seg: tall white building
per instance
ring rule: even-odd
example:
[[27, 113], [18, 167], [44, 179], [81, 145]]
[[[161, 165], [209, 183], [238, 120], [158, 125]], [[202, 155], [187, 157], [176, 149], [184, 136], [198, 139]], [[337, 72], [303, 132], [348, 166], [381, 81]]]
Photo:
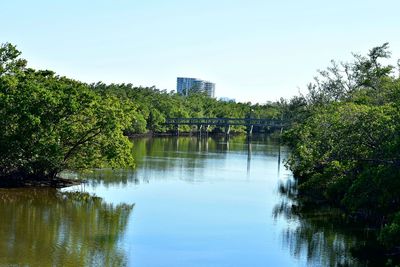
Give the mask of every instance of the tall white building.
[[187, 96], [192, 92], [201, 92], [205, 93], [209, 96], [211, 97], [215, 97], [215, 83], [210, 82], [195, 78], [178, 77], [177, 80], [177, 92], [182, 95]]

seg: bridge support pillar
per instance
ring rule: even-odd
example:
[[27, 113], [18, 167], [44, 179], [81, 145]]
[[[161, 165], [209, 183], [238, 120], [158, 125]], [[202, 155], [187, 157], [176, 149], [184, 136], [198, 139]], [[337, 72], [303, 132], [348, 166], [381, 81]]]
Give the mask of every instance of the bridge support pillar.
[[174, 125], [175, 135], [178, 136], [179, 136], [179, 125], [177, 124]]
[[230, 125], [226, 125], [225, 128], [225, 134], [228, 135], [230, 134]]
[[203, 125], [199, 124], [201, 125], [197, 125], [197, 133], [200, 137], [202, 133], [202, 131]]
[[209, 132], [210, 126], [211, 125], [206, 125], [205, 128], [205, 133], [207, 137]]

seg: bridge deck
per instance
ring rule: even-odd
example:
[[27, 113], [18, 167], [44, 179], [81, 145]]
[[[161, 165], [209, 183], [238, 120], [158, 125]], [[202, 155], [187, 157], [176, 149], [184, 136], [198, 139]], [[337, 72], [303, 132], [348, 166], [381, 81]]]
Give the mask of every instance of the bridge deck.
[[168, 125], [205, 125], [224, 126], [228, 126], [228, 125], [232, 126], [236, 125], [245, 126], [250, 126], [273, 127], [283, 127], [284, 123], [278, 119], [268, 119], [246, 118], [167, 118], [165, 124]]

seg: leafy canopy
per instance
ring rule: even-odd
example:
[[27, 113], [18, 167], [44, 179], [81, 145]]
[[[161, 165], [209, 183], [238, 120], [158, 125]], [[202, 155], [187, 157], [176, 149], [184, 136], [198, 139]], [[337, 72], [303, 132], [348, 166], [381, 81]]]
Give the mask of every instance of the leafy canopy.
[[53, 71], [44, 71], [27, 68], [25, 60], [19, 58], [20, 52], [12, 45], [7, 43], [0, 46], [0, 176], [15, 176], [27, 178], [53, 178], [61, 171], [67, 169], [79, 169], [92, 167], [113, 166], [134, 166], [133, 159], [130, 152], [132, 144], [123, 134], [123, 130], [130, 127], [135, 115], [135, 110], [131, 103], [110, 95], [104, 97], [92, 90], [86, 84], [70, 79], [58, 76]]

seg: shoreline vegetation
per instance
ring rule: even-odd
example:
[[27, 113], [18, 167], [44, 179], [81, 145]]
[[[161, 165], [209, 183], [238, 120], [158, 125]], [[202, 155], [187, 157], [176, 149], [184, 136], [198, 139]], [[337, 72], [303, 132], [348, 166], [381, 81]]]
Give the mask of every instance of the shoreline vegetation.
[[[186, 97], [152, 87], [135, 87], [131, 84], [105, 84], [101, 82], [88, 84], [64, 77], [57, 76], [53, 71], [28, 69], [26, 60], [20, 58], [21, 53], [10, 43], [0, 45], [0, 179], [18, 176], [18, 180], [35, 181], [47, 181], [51, 185], [57, 184], [58, 174], [64, 170], [80, 170], [109, 167], [124, 168], [134, 168], [135, 164], [131, 153], [132, 145], [128, 138], [150, 133], [167, 134], [172, 129], [162, 123], [169, 117], [227, 117], [280, 118], [292, 126], [283, 132], [283, 141], [292, 150], [286, 164], [294, 174], [293, 188], [281, 189], [292, 199], [297, 213], [321, 206], [331, 206], [341, 210], [346, 220], [355, 221], [367, 229], [373, 229], [374, 244], [365, 244], [363, 251], [373, 250], [379, 252], [388, 267], [400, 263], [400, 62], [395, 66], [387, 64], [390, 55], [388, 43], [372, 48], [366, 56], [354, 54], [353, 62], [332, 62], [328, 69], [318, 71], [318, 75], [307, 87], [307, 94], [262, 105], [219, 101], [202, 94], [194, 93]], [[190, 126], [181, 126], [179, 131], [190, 132]], [[236, 132], [244, 133], [245, 129], [239, 126], [232, 129]], [[366, 263], [371, 262], [367, 256]]]
[[[95, 168], [134, 168], [135, 164], [131, 153], [132, 145], [128, 136], [137, 136], [155, 133], [164, 135], [173, 130], [171, 126], [164, 125], [166, 117], [225, 117], [242, 118], [248, 116], [255, 118], [279, 118], [280, 112], [279, 103], [258, 104], [226, 102], [217, 100], [196, 92], [187, 97], [153, 87], [135, 87], [131, 84], [105, 84], [101, 82], [89, 84], [58, 75], [50, 70], [36, 70], [28, 67], [26, 60], [20, 57], [21, 53], [15, 46], [9, 43], [0, 44], [0, 180], [11, 179], [43, 182], [59, 179], [58, 175], [64, 170], [79, 171]], [[245, 132], [245, 128], [241, 126], [232, 127], [232, 132]], [[179, 132], [191, 132], [189, 126], [179, 126]]]
[[283, 190], [291, 193], [291, 198], [295, 201], [297, 211], [307, 210], [311, 207], [330, 206], [339, 208], [343, 213], [345, 219], [351, 223], [356, 222], [367, 229], [374, 229], [370, 234], [375, 237], [373, 242], [366, 242], [361, 250], [368, 253], [362, 253], [366, 264], [371, 263], [378, 252], [383, 260], [378, 266], [398, 266], [400, 262], [400, 74], [400, 60], [396, 67], [386, 63], [390, 57], [389, 47], [387, 43], [370, 50], [367, 56], [354, 54], [354, 62], [332, 62], [331, 66], [321, 71], [314, 81], [308, 85], [308, 94], [292, 98], [288, 105], [291, 117], [291, 128], [284, 133], [283, 139], [291, 150], [287, 165], [294, 174], [294, 187]]

